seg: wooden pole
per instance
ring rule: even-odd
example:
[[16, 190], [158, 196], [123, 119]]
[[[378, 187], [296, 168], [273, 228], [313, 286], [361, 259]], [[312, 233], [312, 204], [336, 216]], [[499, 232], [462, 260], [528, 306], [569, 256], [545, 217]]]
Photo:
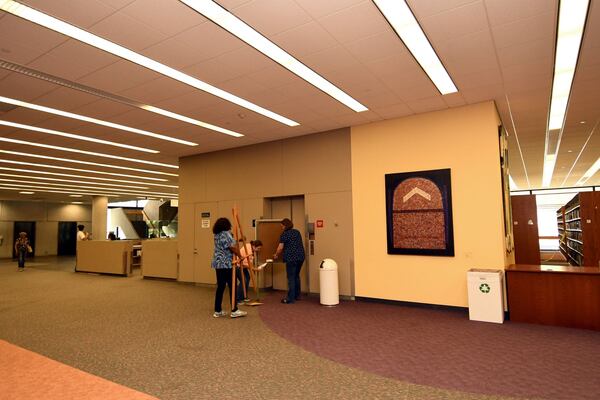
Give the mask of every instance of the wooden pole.
[[[246, 252], [246, 243], [242, 228], [239, 219], [239, 215], [236, 208], [234, 207], [233, 211], [235, 223], [239, 230], [243, 245]], [[258, 284], [254, 274], [255, 272], [250, 264], [248, 259], [248, 269], [250, 273], [250, 277], [258, 299]], [[247, 296], [244, 279], [245, 279], [242, 268], [241, 270], [242, 280], [244, 291], [244, 296]], [[249, 253], [245, 256], [249, 258]], [[240, 267], [242, 267], [242, 263], [240, 263]], [[253, 249], [251, 249], [251, 250], [253, 254]]]

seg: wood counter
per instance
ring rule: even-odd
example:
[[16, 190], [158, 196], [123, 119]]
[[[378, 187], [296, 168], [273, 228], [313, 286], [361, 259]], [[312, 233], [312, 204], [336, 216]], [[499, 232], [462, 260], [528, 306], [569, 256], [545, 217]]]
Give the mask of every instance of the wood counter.
[[506, 278], [509, 315], [511, 321], [600, 330], [600, 268], [592, 267], [571, 267], [547, 265], [531, 265], [517, 264], [506, 267]]

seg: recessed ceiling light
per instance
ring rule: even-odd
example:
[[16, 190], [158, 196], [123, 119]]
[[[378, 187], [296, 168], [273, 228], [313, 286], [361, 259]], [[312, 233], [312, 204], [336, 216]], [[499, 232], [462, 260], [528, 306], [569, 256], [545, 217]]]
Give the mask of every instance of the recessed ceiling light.
[[[59, 188], [47, 187], [29, 187], [25, 185], [0, 184], [0, 189], [3, 190], [22, 191], [28, 189], [35, 189], [36, 192], [53, 193], [68, 194], [75, 192], [72, 190], [56, 190]], [[115, 197], [119, 197], [119, 196], [103, 193], [90, 193], [79, 190], [76, 190], [77, 193], [84, 195], [100, 196]]]
[[[69, 186], [75, 186], [72, 184], [89, 185], [93, 185], [108, 186], [107, 191], [112, 185], [116, 188], [125, 188], [138, 189], [143, 190], [148, 189], [147, 187], [133, 186], [113, 184], [100, 182], [89, 182], [73, 180], [51, 178], [26, 175], [14, 174], [0, 173], [0, 176], [16, 178], [31, 179], [47, 181], [56, 182], [61, 182], [55, 184]], [[52, 185], [55, 183], [45, 182], [36, 182], [39, 184]], [[0, 178], [1, 181], [16, 181], [11, 179]], [[29, 182], [17, 181], [23, 183], [37, 183], [35, 182], [27, 181]], [[71, 184], [63, 184], [62, 182], [67, 182]]]
[[241, 20], [213, 1], [207, 0], [179, 0], [237, 37], [293, 73], [324, 92], [351, 109], [357, 112], [366, 111], [366, 107], [299, 61]]
[[75, 119], [100, 125], [141, 135], [149, 136], [157, 139], [169, 141], [190, 146], [197, 146], [196, 143], [191, 142], [152, 132], [114, 123], [85, 116], [60, 110], [35, 104], [29, 103], [15, 99], [0, 96], [0, 102], [11, 104], [35, 110], [65, 117]]
[[17, 123], [1, 120], [0, 121], [0, 125], [6, 126], [38, 132], [58, 136], [79, 140], [92, 142], [112, 146], [150, 153], [159, 153], [159, 151], [115, 142], [94, 138], [87, 136], [82, 136], [54, 130]]
[[144, 67], [193, 87], [201, 90], [277, 121], [290, 126], [298, 126], [298, 123], [248, 101], [191, 76], [167, 66], [154, 60], [79, 28], [13, 0], [6, 0], [0, 3], [0, 9], [19, 17], [60, 33]]
[[[32, 153], [25, 153], [21, 152], [4, 150], [0, 150], [0, 153], [2, 153], [27, 157], [52, 160], [65, 162], [69, 163], [73, 163], [97, 166], [118, 169], [133, 171], [151, 174], [155, 174], [169, 176], [178, 177], [178, 174], [170, 173], [159, 171], [142, 169], [111, 164], [95, 163], [97, 162], [85, 161], [56, 157], [49, 156], [36, 154]], [[155, 179], [153, 178], [143, 178], [146, 179]]]
[[570, 150], [567, 150], [568, 153], [572, 153], [574, 151]]
[[[169, 198], [177, 198], [177, 194], [169, 193], [149, 192], [123, 189], [105, 188], [96, 188], [84, 186], [70, 185], [62, 185], [63, 187], [54, 187], [61, 185], [57, 184], [53, 187], [51, 183], [17, 183], [19, 182], [10, 183], [10, 180], [2, 180], [7, 182], [0, 182], [0, 189], [13, 188], [19, 188], [19, 190], [34, 190], [39, 192], [42, 191], [46, 192], [51, 191], [57, 193], [91, 195], [96, 195], [114, 197], [117, 195], [146, 196], [153, 196], [151, 195], [161, 196]], [[76, 186], [72, 190], [70, 186]], [[44, 184], [49, 186], [43, 186]]]
[[36, 193], [35, 192], [27, 191], [20, 191], [19, 194], [31, 195]]
[[83, 196], [81, 195], [71, 194], [73, 195], [69, 195], [69, 197], [74, 197], [79, 198]]
[[548, 187], [551, 182], [557, 155], [560, 147], [569, 99], [578, 59], [589, 6], [589, 0], [559, 1], [558, 29], [555, 53], [554, 74], [546, 134], [544, 163], [542, 183], [543, 187]]
[[414, 57], [442, 95], [459, 92], [437, 55], [405, 0], [373, 0], [376, 5]]
[[582, 124], [586, 124], [586, 121], [581, 121], [578, 123]]
[[133, 162], [138, 163], [161, 166], [175, 169], [180, 168], [176, 165], [174, 165], [150, 161], [119, 156], [102, 153], [87, 151], [71, 148], [56, 146], [13, 139], [2, 137], [0, 137], [0, 141], [11, 143], [20, 144], [30, 146], [46, 148], [68, 152], [84, 154], [101, 157], [121, 160]]
[[[159, 184], [155, 183], [134, 181], [117, 179], [111, 178], [106, 178], [90, 176], [70, 174], [52, 172], [36, 170], [15, 168], [5, 167], [0, 166], [0, 170], [6, 170], [10, 171], [32, 173], [37, 174], [57, 176], [61, 176], [74, 178], [78, 178], [98, 180], [111, 182], [113, 184], [112, 182], [131, 183], [136, 185], [140, 184], [144, 185], [165, 187], [174, 188], [179, 188], [175, 185]], [[0, 160], [0, 163], [5, 161], [4, 160]], [[104, 183], [97, 183], [100, 184], [106, 184]]]
[[72, 201], [71, 204], [75, 204], [79, 205], [84, 203], [80, 201], [79, 201]]

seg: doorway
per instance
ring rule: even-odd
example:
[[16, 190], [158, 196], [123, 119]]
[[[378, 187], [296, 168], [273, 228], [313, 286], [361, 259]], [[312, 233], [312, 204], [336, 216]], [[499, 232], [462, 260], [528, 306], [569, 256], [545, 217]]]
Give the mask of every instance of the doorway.
[[68, 222], [60, 221], [58, 224], [58, 244], [57, 253], [59, 256], [76, 255], [77, 227], [77, 222]]
[[[14, 226], [13, 237], [16, 242], [20, 232], [25, 232], [29, 240], [30, 245], [33, 251], [27, 255], [34, 258], [36, 249], [35, 242], [36, 222], [26, 221], [15, 221]], [[13, 258], [18, 258], [14, 248], [14, 242], [13, 244], [13, 251], [12, 249]]]

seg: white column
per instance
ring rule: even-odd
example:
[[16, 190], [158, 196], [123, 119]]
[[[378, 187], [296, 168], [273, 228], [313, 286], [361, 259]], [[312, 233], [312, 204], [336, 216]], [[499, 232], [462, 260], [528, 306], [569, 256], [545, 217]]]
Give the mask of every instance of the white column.
[[92, 240], [103, 240], [107, 239], [107, 212], [108, 200], [106, 196], [92, 196]]

